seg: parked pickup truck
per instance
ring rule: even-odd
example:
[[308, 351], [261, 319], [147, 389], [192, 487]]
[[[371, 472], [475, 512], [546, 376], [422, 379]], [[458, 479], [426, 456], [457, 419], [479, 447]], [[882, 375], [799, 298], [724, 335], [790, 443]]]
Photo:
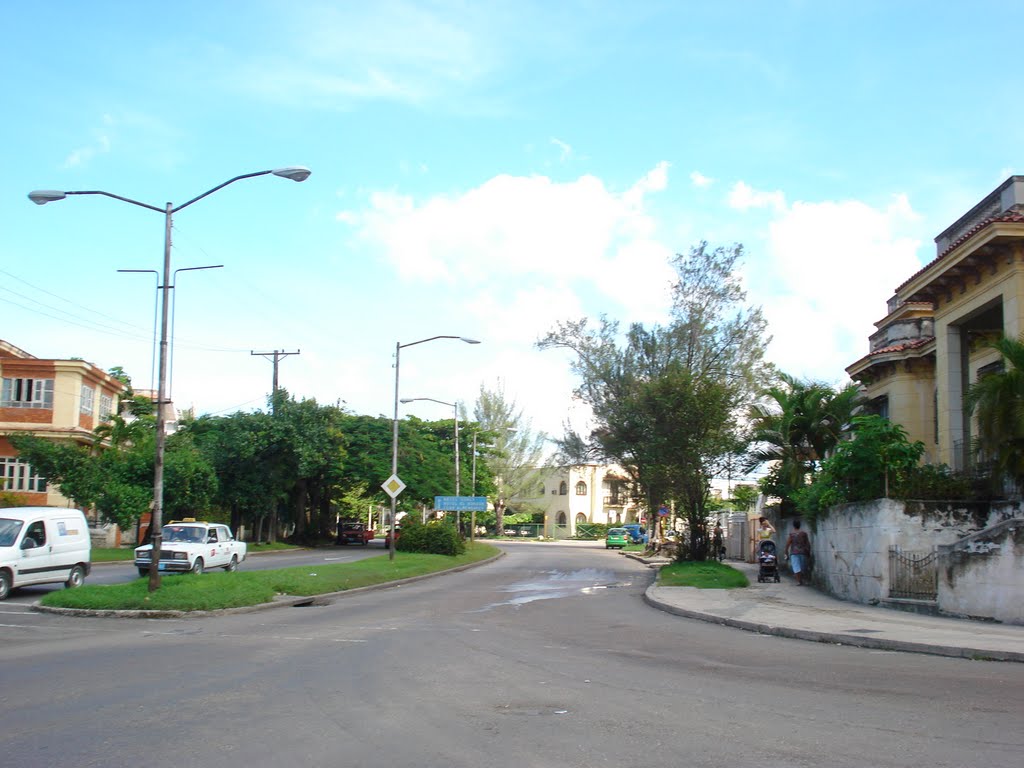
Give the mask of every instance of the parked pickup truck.
[[338, 545], [345, 545], [352, 543], [367, 545], [369, 541], [373, 539], [375, 534], [374, 530], [366, 528], [365, 524], [358, 522], [343, 522], [338, 525], [337, 542]]
[[[236, 541], [227, 525], [188, 520], [172, 522], [163, 527], [159, 567], [160, 571], [184, 573], [189, 572], [199, 574], [210, 568], [222, 568], [227, 571], [234, 571], [247, 555], [246, 542]], [[147, 575], [152, 561], [152, 545], [147, 545], [135, 549], [135, 563], [141, 577]]]

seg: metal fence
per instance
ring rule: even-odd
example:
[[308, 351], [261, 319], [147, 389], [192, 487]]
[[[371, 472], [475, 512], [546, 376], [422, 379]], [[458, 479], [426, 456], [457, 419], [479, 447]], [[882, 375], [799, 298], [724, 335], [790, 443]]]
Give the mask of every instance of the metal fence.
[[889, 555], [890, 597], [926, 600], [937, 600], [937, 552], [904, 552], [897, 546], [890, 546]]

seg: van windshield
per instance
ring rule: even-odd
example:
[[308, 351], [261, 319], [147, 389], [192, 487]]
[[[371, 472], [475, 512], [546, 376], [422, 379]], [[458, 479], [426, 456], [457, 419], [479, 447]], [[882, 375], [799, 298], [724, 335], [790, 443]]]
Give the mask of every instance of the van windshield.
[[6, 547], [13, 546], [23, 525], [23, 521], [19, 520], [4, 518], [0, 518], [0, 546]]

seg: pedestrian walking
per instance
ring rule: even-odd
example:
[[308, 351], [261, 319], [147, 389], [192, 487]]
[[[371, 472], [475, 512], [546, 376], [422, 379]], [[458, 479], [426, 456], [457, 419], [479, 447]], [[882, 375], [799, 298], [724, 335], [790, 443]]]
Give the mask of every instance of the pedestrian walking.
[[801, 529], [801, 522], [796, 519], [793, 524], [794, 529], [787, 538], [784, 553], [790, 561], [792, 570], [796, 578], [797, 586], [803, 586], [808, 572], [811, 547], [808, 534]]

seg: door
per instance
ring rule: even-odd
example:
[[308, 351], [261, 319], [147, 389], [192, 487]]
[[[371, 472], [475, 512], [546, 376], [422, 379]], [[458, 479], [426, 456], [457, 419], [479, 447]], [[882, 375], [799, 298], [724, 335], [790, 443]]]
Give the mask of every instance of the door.
[[22, 537], [18, 545], [21, 557], [17, 568], [18, 573], [15, 579], [15, 586], [44, 582], [54, 580], [54, 575], [52, 569], [52, 544], [48, 539], [45, 523], [43, 519], [38, 519], [27, 524]]

